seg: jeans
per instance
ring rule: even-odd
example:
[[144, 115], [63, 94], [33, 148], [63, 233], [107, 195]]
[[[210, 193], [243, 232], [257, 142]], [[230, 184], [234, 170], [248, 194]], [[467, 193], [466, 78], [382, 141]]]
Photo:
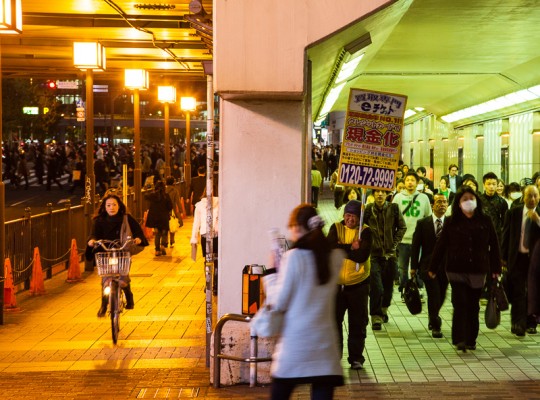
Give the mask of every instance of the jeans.
[[[297, 385], [295, 383], [287, 382], [287, 380], [277, 379], [279, 380], [273, 380], [271, 388], [271, 400], [288, 400], [290, 397], [294, 389]], [[335, 387], [326, 385], [313, 383], [311, 390], [311, 400], [333, 400], [334, 388]]]
[[394, 258], [388, 258], [375, 256], [371, 258], [370, 283], [370, 292], [369, 296], [370, 300], [370, 315], [375, 316], [383, 316], [382, 308], [388, 308], [391, 303], [393, 291], [394, 280], [396, 276], [397, 266], [397, 260]]
[[[411, 253], [412, 245], [408, 244], [400, 243], [398, 246], [398, 255], [399, 277], [399, 291], [402, 292], [404, 288], [405, 284], [409, 278], [409, 266], [411, 257]], [[423, 289], [424, 285], [420, 276], [418, 276], [418, 287]]]
[[358, 284], [347, 286], [340, 285], [338, 289], [336, 304], [336, 321], [340, 342], [340, 349], [343, 350], [343, 323], [345, 312], [348, 311], [348, 324], [349, 330], [347, 343], [349, 356], [347, 361], [351, 364], [356, 361], [364, 363], [365, 359], [363, 355], [363, 351], [365, 346], [366, 330], [369, 321], [368, 310], [368, 301], [370, 285], [369, 281], [364, 281]]
[[155, 242], [155, 248], [156, 252], [161, 250], [161, 246], [166, 247], [168, 246], [168, 230], [164, 229], [162, 229], [154, 228]]

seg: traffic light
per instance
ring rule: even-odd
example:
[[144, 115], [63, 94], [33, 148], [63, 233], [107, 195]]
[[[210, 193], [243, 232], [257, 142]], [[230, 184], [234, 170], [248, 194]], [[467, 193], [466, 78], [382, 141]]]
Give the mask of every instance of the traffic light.
[[51, 90], [53, 90], [57, 89], [57, 86], [56, 81], [52, 80], [48, 80], [46, 83], [46, 87]]

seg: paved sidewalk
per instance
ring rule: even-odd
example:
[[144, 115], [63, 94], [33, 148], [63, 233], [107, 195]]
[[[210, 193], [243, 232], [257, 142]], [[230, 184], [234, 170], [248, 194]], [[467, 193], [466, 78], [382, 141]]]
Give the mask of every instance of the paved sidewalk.
[[[32, 298], [28, 292], [18, 293], [17, 300], [22, 312], [5, 314], [5, 325], [0, 326], [0, 399], [115, 399], [148, 398], [257, 399], [268, 399], [269, 388], [250, 388], [246, 385], [217, 389], [211, 387], [205, 357], [205, 304], [203, 262], [201, 257], [194, 263], [190, 258], [189, 240], [192, 222], [190, 218], [177, 235], [177, 243], [172, 255], [153, 257], [153, 245], [133, 259], [132, 282], [136, 306], [122, 315], [120, 338], [117, 346], [112, 345], [109, 319], [97, 319], [96, 314], [99, 306], [100, 280], [96, 273], [84, 273], [85, 282], [70, 284], [65, 282], [66, 272], [44, 282], [48, 294]], [[427, 315], [411, 316], [400, 301], [397, 292], [390, 310], [390, 320], [379, 333], [368, 330], [365, 370], [352, 372], [344, 362], [347, 385], [337, 390], [337, 399], [425, 399], [432, 398], [494, 399], [540, 399], [540, 335], [532, 335], [519, 339], [509, 332], [509, 314], [504, 312], [502, 324], [495, 330], [488, 330], [482, 325], [477, 350], [463, 354], [455, 352], [450, 342], [451, 304], [447, 301], [442, 314], [444, 339], [432, 339], [427, 328]], [[309, 399], [309, 394], [305, 387], [295, 391], [294, 399]], [[319, 206], [330, 214], [332, 204], [324, 199]]]

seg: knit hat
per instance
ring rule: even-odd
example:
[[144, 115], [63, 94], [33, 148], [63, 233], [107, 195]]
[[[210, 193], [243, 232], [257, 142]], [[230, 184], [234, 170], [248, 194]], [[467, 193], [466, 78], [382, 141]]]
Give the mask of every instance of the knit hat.
[[362, 203], [360, 201], [356, 200], [351, 200], [346, 203], [344, 210], [345, 215], [346, 213], [353, 214], [357, 216], [360, 216]]

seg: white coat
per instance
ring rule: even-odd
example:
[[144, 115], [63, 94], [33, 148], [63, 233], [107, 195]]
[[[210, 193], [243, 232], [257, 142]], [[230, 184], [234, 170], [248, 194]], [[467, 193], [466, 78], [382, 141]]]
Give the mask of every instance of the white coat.
[[293, 249], [286, 252], [282, 260], [274, 287], [276, 298], [274, 305], [275, 309], [285, 312], [284, 325], [281, 336], [278, 340], [273, 357], [271, 373], [274, 378], [291, 378], [336, 375], [343, 375], [340, 359], [340, 352], [338, 344], [338, 336], [335, 318], [335, 303], [338, 277], [344, 254], [341, 250], [333, 250], [330, 257], [331, 276], [328, 283], [319, 286], [314, 255], [310, 250], [300, 249]]

